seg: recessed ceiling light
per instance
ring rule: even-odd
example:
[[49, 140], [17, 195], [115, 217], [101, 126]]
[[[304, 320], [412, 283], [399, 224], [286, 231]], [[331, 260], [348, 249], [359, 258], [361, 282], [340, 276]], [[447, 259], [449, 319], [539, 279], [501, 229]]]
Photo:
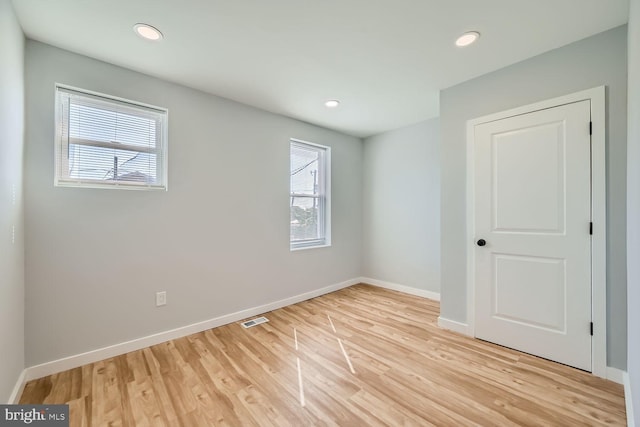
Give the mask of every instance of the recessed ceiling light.
[[328, 108], [335, 108], [339, 106], [340, 102], [341, 101], [335, 100], [329, 100], [325, 102], [325, 106]]
[[157, 41], [162, 39], [163, 37], [162, 33], [157, 29], [147, 24], [141, 23], [136, 23], [133, 28], [136, 33], [141, 37], [148, 40]]
[[480, 33], [475, 31], [471, 31], [465, 33], [458, 38], [455, 43], [457, 47], [464, 47], [469, 45], [475, 42], [480, 37]]

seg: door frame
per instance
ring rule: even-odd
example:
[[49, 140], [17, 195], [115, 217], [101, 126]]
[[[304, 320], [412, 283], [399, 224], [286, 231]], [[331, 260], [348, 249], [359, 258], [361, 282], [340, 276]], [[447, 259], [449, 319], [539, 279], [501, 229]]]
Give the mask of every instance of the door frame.
[[475, 129], [477, 125], [585, 100], [590, 100], [592, 125], [591, 146], [591, 214], [593, 225], [593, 233], [591, 241], [591, 275], [592, 283], [591, 292], [593, 332], [592, 341], [592, 374], [607, 379], [607, 323], [606, 308], [607, 304], [606, 291], [606, 160], [605, 146], [606, 136], [605, 85], [594, 88], [469, 120], [467, 124], [467, 175], [466, 192], [467, 214], [467, 329], [468, 335], [475, 337], [475, 244], [475, 201], [474, 166], [475, 154], [474, 149]]

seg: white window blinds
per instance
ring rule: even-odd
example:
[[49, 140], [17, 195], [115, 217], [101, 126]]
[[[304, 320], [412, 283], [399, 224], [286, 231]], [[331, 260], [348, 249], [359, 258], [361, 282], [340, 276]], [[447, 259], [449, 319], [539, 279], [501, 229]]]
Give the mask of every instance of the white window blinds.
[[57, 128], [56, 149], [56, 169], [55, 184], [62, 186], [73, 186], [137, 188], [143, 189], [150, 188], [166, 189], [167, 119], [167, 110], [141, 105], [134, 102], [116, 99], [107, 96], [87, 93], [58, 86], [56, 97], [56, 124]]

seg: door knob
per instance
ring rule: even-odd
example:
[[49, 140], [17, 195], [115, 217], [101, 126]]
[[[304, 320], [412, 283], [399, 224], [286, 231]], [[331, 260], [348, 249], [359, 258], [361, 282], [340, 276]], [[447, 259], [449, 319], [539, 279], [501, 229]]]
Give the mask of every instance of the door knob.
[[477, 242], [477, 245], [481, 247], [486, 245], [487, 242], [483, 239], [479, 239]]

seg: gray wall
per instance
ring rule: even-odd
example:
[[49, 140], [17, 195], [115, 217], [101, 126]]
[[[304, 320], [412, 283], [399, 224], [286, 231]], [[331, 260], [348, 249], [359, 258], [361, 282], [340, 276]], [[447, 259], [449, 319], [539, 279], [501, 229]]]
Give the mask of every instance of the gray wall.
[[[361, 140], [176, 85], [29, 40], [26, 48], [27, 116], [26, 176], [26, 361], [29, 366], [261, 305], [360, 276], [361, 244], [362, 147]], [[54, 83], [57, 82], [169, 108], [169, 192], [156, 192], [54, 187]], [[289, 251], [289, 138], [293, 137], [332, 147], [332, 247], [293, 252]], [[155, 291], [167, 290], [168, 305], [155, 308]]]
[[440, 256], [440, 250], [439, 119], [433, 119], [365, 139], [364, 147], [363, 214], [363, 276], [434, 292], [440, 292]]
[[[24, 116], [24, 38], [9, 0], [0, 0], [0, 57], [2, 62], [0, 69], [0, 255], [0, 402], [7, 402], [19, 376], [24, 367], [24, 279], [23, 186]], [[15, 239], [12, 233], [15, 226]]]
[[441, 243], [441, 316], [450, 320], [466, 322], [466, 254], [468, 242], [466, 236], [466, 121], [477, 117], [603, 85], [607, 86], [607, 240], [607, 256], [608, 366], [626, 369], [626, 125], [627, 62], [626, 25], [591, 37], [441, 91], [440, 103], [441, 119], [441, 178], [442, 182], [441, 209], [442, 236]]
[[634, 407], [635, 424], [640, 426], [640, 282], [640, 143], [640, 0], [631, 0], [628, 33], [628, 70], [629, 96], [628, 103], [627, 192], [628, 238], [627, 242], [628, 278], [628, 293], [627, 297], [628, 317], [628, 349], [627, 366], [632, 394], [635, 398]]

